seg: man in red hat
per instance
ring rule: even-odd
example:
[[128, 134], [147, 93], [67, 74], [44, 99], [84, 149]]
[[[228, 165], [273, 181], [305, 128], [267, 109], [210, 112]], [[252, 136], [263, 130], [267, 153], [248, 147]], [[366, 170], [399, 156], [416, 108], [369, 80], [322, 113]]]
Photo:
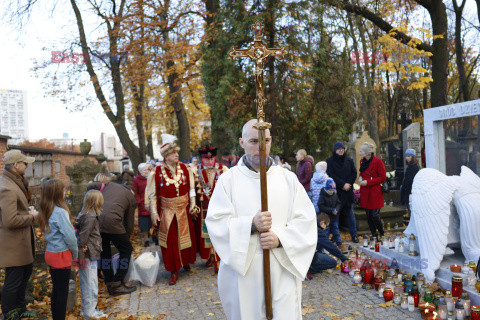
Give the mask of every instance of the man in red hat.
[[158, 241], [161, 248], [164, 265], [166, 270], [171, 272], [170, 285], [175, 285], [178, 278], [178, 272], [183, 267], [186, 271], [190, 271], [190, 265], [196, 261], [196, 248], [195, 233], [191, 215], [196, 215], [197, 209], [195, 203], [195, 187], [193, 175], [187, 166], [179, 161], [178, 153], [180, 149], [175, 143], [176, 137], [171, 135], [162, 135], [163, 143], [160, 150], [164, 160], [156, 169], [155, 174], [149, 176], [146, 190], [153, 190], [145, 194], [151, 196], [149, 200], [152, 224], [158, 228]]
[[229, 169], [224, 165], [215, 161], [215, 157], [217, 153], [217, 148], [211, 147], [206, 147], [198, 150], [201, 157], [201, 162], [198, 166], [195, 176], [196, 192], [196, 201], [199, 208], [200, 212], [195, 222], [195, 226], [197, 235], [197, 240], [199, 252], [202, 259], [208, 259], [206, 265], [208, 267], [214, 266], [215, 273], [218, 271], [220, 260], [213, 247], [209, 237], [205, 222], [209, 201], [215, 187], [217, 181], [220, 175]]

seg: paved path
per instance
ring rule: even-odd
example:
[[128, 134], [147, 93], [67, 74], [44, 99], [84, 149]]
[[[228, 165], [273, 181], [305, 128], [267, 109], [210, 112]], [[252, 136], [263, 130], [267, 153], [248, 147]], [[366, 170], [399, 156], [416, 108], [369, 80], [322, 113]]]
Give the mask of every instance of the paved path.
[[[173, 286], [168, 285], [170, 273], [162, 269], [159, 279], [154, 287], [140, 286], [137, 291], [128, 296], [124, 296], [119, 300], [109, 298], [107, 301], [109, 318], [124, 319], [129, 315], [137, 316], [141, 319], [176, 319], [180, 320], [201, 319], [226, 319], [219, 298], [216, 277], [212, 268], [206, 269], [204, 265], [205, 261], [199, 259], [190, 272], [181, 271], [177, 285]], [[378, 305], [384, 301], [376, 295], [374, 290], [366, 290], [353, 286], [351, 278], [346, 275], [340, 275], [338, 270], [331, 273], [326, 272], [314, 275], [314, 280], [303, 282], [303, 297], [302, 301], [304, 314], [303, 319], [384, 320], [412, 320], [421, 319], [418, 310], [411, 312], [402, 309], [398, 306], [384, 308]]]

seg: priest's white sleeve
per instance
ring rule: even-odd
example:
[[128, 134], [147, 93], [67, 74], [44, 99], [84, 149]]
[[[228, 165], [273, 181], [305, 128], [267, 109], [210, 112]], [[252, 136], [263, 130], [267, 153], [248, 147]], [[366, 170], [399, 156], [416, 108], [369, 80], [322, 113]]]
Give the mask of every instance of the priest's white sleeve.
[[254, 214], [251, 216], [238, 216], [231, 200], [231, 189], [224, 184], [228, 177], [228, 172], [221, 175], [216, 184], [215, 189], [211, 198], [209, 204], [206, 220], [207, 229], [214, 248], [221, 258], [222, 262], [243, 276], [248, 269], [248, 265], [251, 259], [247, 259], [250, 243], [252, 222]]
[[[315, 209], [305, 190], [298, 180], [289, 178], [290, 191], [294, 193], [293, 202], [290, 209], [289, 217], [285, 226], [272, 226], [271, 231], [277, 235], [283, 247], [272, 250], [274, 254], [282, 265], [290, 272], [303, 280], [309, 268], [316, 248], [317, 240], [317, 229]], [[272, 215], [276, 214], [272, 211]]]

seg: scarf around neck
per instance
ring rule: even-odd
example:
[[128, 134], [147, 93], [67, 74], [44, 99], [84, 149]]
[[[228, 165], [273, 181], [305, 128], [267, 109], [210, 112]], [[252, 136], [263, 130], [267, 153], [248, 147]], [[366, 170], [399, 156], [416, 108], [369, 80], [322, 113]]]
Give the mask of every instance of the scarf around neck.
[[5, 168], [4, 173], [4, 175], [16, 183], [25, 195], [27, 199], [29, 202], [32, 198], [32, 194], [30, 189], [28, 183], [27, 179], [23, 176], [18, 174], [18, 173], [12, 171]]
[[[254, 168], [252, 164], [252, 160], [250, 156], [245, 155], [243, 156], [242, 157], [242, 161], [245, 165], [246, 167], [252, 171], [257, 172]], [[267, 172], [274, 162], [273, 158], [269, 157], [267, 157], [266, 170]]]
[[371, 153], [371, 156], [369, 160], [366, 160], [364, 157], [363, 160], [361, 163], [359, 171], [362, 172], [366, 170], [368, 168], [374, 157], [374, 153]]

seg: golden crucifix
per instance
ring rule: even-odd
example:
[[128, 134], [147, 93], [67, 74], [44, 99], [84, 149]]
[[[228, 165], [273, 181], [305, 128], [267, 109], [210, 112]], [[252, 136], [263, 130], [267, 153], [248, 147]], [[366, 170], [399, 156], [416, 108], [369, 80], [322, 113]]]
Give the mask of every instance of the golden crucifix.
[[[247, 57], [254, 61], [255, 65], [256, 95], [255, 101], [257, 110], [257, 122], [254, 126], [258, 131], [259, 142], [260, 170], [261, 200], [261, 211], [268, 211], [267, 185], [266, 174], [266, 143], [265, 130], [270, 128], [271, 124], [265, 121], [265, 112], [264, 108], [267, 100], [264, 95], [263, 74], [263, 64], [267, 57], [273, 57], [284, 58], [287, 53], [286, 47], [276, 48], [267, 48], [263, 41], [263, 37], [264, 25], [257, 21], [251, 28], [254, 30], [254, 42], [248, 49], [242, 49], [232, 48], [228, 54], [233, 60], [237, 60], [238, 58]], [[264, 287], [265, 291], [266, 315], [267, 319], [273, 319], [272, 299], [270, 273], [270, 261], [269, 250], [263, 250]]]

